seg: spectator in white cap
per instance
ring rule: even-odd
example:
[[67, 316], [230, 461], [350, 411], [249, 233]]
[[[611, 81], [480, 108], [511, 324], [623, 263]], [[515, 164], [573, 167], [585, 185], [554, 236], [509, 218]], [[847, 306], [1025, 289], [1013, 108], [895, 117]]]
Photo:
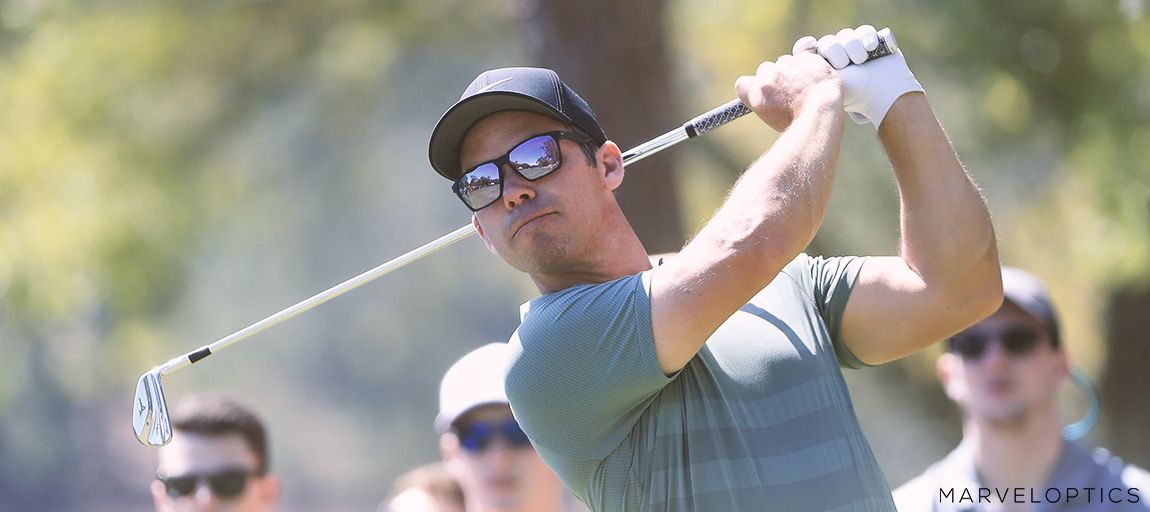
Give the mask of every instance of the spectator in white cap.
[[962, 442], [951, 453], [894, 492], [895, 501], [901, 512], [928, 511], [1072, 510], [1077, 511], [1150, 511], [1150, 473], [1128, 464], [1101, 448], [1087, 448], [1064, 438], [1057, 401], [1058, 389], [1068, 376], [1069, 364], [1061, 338], [1057, 315], [1045, 287], [1038, 278], [1017, 268], [1002, 268], [1004, 302], [996, 313], [948, 339], [947, 352], [938, 358], [937, 371], [947, 395], [961, 408], [964, 417]]
[[434, 424], [440, 435], [440, 448], [444, 463], [463, 489], [466, 512], [554, 512], [563, 510], [568, 494], [558, 478], [539, 457], [513, 416], [504, 389], [508, 353], [506, 343], [491, 343], [469, 353], [456, 362], [444, 375], [440, 389], [440, 410]]

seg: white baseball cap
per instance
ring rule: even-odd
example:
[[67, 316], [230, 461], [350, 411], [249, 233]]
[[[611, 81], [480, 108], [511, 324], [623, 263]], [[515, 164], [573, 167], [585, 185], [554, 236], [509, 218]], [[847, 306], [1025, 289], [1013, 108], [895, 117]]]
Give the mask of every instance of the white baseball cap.
[[509, 403], [504, 386], [504, 382], [508, 363], [509, 349], [506, 343], [490, 343], [472, 351], [455, 362], [446, 372], [441, 382], [439, 397], [439, 412], [435, 420], [435, 427], [439, 433], [446, 433], [459, 417], [476, 408], [487, 405]]

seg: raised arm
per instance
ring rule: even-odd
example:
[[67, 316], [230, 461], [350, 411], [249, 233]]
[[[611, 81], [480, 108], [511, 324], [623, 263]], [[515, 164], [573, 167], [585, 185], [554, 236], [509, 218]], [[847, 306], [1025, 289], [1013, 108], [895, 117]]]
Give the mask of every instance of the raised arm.
[[840, 146], [844, 115], [841, 82], [826, 61], [810, 52], [795, 56], [783, 56], [775, 62], [764, 62], [754, 76], [742, 76], [735, 85], [740, 99], [771, 127], [783, 132], [771, 148], [744, 172], [719, 210], [691, 242], [674, 257], [654, 269], [651, 282], [652, 318], [657, 356], [663, 372], [670, 375], [683, 367], [698, 351], [716, 328], [767, 284], [808, 245], [822, 221], [831, 189]]
[[[862, 268], [844, 312], [843, 339], [847, 347], [864, 363], [876, 364], [894, 360], [944, 338], [997, 310], [1002, 300], [1001, 279], [992, 221], [983, 198], [965, 171], [900, 51], [889, 57], [841, 69], [846, 97], [845, 107], [856, 120], [866, 120], [879, 127], [877, 131], [893, 168], [900, 193], [901, 245], [898, 257], [871, 257]], [[818, 42], [819, 54], [830, 53], [862, 44], [874, 27], [864, 26], [856, 30], [845, 29], [834, 36], [826, 36]], [[831, 62], [843, 62], [843, 58], [824, 55]]]
[[1002, 302], [1001, 278], [993, 226], [983, 198], [962, 167], [923, 93], [912, 92], [897, 99], [878, 132], [892, 165], [900, 193], [901, 244], [899, 256], [870, 258], [861, 271], [844, 314], [843, 334], [846, 345], [864, 363], [877, 364], [897, 359], [946, 337], [994, 312]]

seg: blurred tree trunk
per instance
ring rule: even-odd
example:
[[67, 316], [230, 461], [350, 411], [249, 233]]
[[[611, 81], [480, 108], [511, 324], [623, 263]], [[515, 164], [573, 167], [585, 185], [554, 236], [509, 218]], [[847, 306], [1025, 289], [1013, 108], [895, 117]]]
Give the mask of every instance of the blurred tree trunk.
[[[667, 59], [664, 23], [665, 0], [630, 0], [623, 2], [612, 0], [524, 0], [524, 37], [537, 65], [553, 69], [591, 105], [608, 136], [624, 151], [680, 124], [670, 106], [672, 87]], [[664, 152], [632, 167], [617, 195], [624, 211], [649, 253], [677, 251], [685, 240], [679, 216], [673, 155]]]
[[1146, 372], [1150, 365], [1150, 289], [1143, 287], [1116, 290], [1112, 293], [1108, 307], [1108, 317], [1106, 321], [1108, 351], [1101, 391], [1111, 443], [1110, 449], [1126, 460], [1145, 467], [1150, 464], [1150, 440], [1145, 427], [1150, 424], [1150, 380]]

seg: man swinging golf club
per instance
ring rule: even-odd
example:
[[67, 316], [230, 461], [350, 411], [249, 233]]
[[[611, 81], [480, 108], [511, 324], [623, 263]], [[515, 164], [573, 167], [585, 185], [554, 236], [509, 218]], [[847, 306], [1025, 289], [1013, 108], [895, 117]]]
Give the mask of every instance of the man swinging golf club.
[[[515, 415], [544, 460], [592, 510], [894, 510], [890, 490], [859, 427], [840, 369], [889, 362], [948, 336], [994, 311], [1003, 300], [995, 240], [985, 202], [969, 179], [900, 53], [861, 64], [875, 44], [874, 27], [864, 26], [824, 37], [799, 39], [792, 52], [737, 80], [738, 98], [781, 135], [741, 176], [716, 214], [679, 253], [655, 268], [612, 195], [625, 176], [619, 148], [609, 140], [589, 106], [550, 70], [529, 68], [494, 69], [481, 74], [439, 121], [430, 140], [430, 162], [474, 215], [473, 224], [489, 248], [532, 279], [542, 294], [525, 305], [521, 324], [509, 341], [513, 354], [505, 387]], [[898, 256], [821, 258], [802, 254], [821, 223], [832, 186], [846, 114], [876, 126], [898, 182], [901, 200], [901, 247]]]

